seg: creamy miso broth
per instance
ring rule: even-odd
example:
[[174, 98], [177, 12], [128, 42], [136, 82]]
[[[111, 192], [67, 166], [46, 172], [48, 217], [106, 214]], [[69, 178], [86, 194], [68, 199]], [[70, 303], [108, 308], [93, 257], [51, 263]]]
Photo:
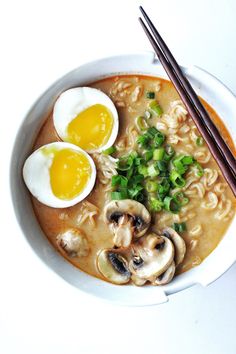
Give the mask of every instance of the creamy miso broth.
[[[153, 115], [145, 118], [148, 125], [155, 127], [166, 136], [165, 142], [174, 148], [176, 156], [183, 155], [192, 156], [200, 165], [203, 169], [203, 175], [199, 176], [190, 167], [185, 175], [186, 185], [182, 188], [177, 188], [171, 192], [183, 192], [188, 201], [176, 214], [166, 210], [151, 213], [151, 223], [143, 238], [152, 232], [161, 235], [162, 230], [175, 224], [184, 224], [187, 228], [180, 233], [186, 245], [186, 252], [182, 261], [176, 268], [176, 274], [182, 273], [201, 263], [216, 247], [224, 235], [235, 213], [235, 200], [218, 167], [171, 83], [163, 79], [137, 75], [130, 75], [106, 78], [90, 85], [90, 87], [96, 88], [107, 94], [115, 104], [119, 117], [119, 133], [114, 145], [117, 151], [112, 155], [115, 159], [138, 150], [137, 137], [144, 133], [137, 124], [137, 117], [144, 116], [151, 99], [146, 97], [148, 92], [154, 93], [155, 98], [163, 111], [160, 116]], [[97, 255], [102, 250], [114, 247], [114, 231], [109, 223], [105, 221], [104, 214], [105, 206], [111, 201], [111, 193], [114, 189], [111, 185], [112, 176], [116, 173], [116, 162], [108, 156], [101, 153], [95, 153], [90, 155], [94, 159], [97, 169], [97, 175], [95, 187], [85, 199], [74, 206], [62, 209], [49, 207], [39, 202], [36, 198], [32, 197], [32, 201], [35, 213], [41, 227], [48, 239], [59, 252], [71, 263], [83, 271], [104, 280], [98, 268]], [[58, 236], [69, 229], [77, 230], [82, 236], [81, 250], [78, 254], [68, 253], [66, 249], [58, 240]], [[44, 123], [35, 141], [34, 150], [46, 144], [60, 140], [55, 130], [51, 114]], [[202, 100], [212, 119], [233, 151], [235, 152], [233, 142], [226, 128], [215, 111], [208, 104]], [[122, 249], [121, 254], [130, 261], [127, 249]], [[159, 178], [153, 176], [152, 181]], [[145, 200], [144, 205], [149, 208]], [[133, 242], [139, 242], [139, 238]], [[170, 242], [166, 239], [166, 243]]]

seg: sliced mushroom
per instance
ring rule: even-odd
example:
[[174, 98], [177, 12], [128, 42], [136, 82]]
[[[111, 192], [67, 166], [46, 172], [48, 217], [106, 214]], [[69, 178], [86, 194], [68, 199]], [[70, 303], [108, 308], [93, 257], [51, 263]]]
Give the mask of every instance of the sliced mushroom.
[[133, 255], [131, 260], [129, 264], [130, 271], [135, 275], [140, 278], [148, 280], [149, 278], [156, 277], [164, 273], [171, 264], [173, 260], [174, 256], [174, 248], [172, 242], [167, 238], [163, 236], [159, 236], [154, 233], [152, 233], [147, 236], [142, 237], [137, 243], [132, 245], [132, 249]]
[[131, 279], [134, 285], [135, 284], [137, 286], [142, 286], [148, 281], [145, 279], [139, 278], [139, 277], [133, 274], [131, 277]]
[[164, 285], [168, 283], [173, 279], [175, 272], [175, 265], [174, 261], [173, 261], [167, 270], [163, 273], [157, 277], [156, 277], [149, 279], [153, 285]]
[[83, 257], [88, 255], [89, 251], [89, 247], [87, 239], [84, 233], [79, 229], [71, 228], [62, 233], [57, 236], [57, 240], [59, 247], [63, 249], [63, 250], [68, 256], [73, 257]]
[[173, 242], [175, 250], [175, 255], [174, 260], [175, 258], [175, 263], [176, 267], [183, 261], [186, 251], [186, 246], [185, 242], [181, 236], [173, 229], [169, 227], [163, 230], [163, 235], [167, 237]]
[[143, 204], [133, 200], [128, 199], [124, 200], [116, 200], [112, 201], [106, 205], [104, 214], [105, 216], [105, 221], [111, 224], [114, 234], [114, 245], [118, 247], [128, 247], [131, 243], [133, 237], [137, 238], [142, 236], [146, 231], [150, 225], [151, 217], [148, 211]]
[[132, 225], [132, 220], [126, 215], [122, 215], [119, 219], [117, 225], [113, 225], [114, 236], [113, 241], [114, 241], [114, 245], [118, 247], [128, 247], [130, 244], [132, 240], [134, 229], [134, 227]]
[[124, 284], [130, 281], [131, 274], [128, 267], [128, 263], [126, 259], [120, 254], [118, 250], [112, 249], [105, 249], [99, 252], [97, 259], [97, 266], [100, 273], [109, 281], [116, 284]]

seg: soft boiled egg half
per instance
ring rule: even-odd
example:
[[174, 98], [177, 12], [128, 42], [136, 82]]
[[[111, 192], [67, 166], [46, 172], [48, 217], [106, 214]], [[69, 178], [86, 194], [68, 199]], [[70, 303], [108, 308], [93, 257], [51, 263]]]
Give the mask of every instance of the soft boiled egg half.
[[96, 177], [96, 170], [95, 165], [91, 157], [79, 147], [69, 143], [61, 142], [54, 142], [41, 147], [30, 155], [25, 162], [23, 169], [23, 177], [26, 184], [32, 195], [42, 203], [51, 207], [60, 208], [73, 206], [85, 198], [91, 191], [94, 185]]
[[116, 139], [118, 132], [118, 114], [114, 104], [110, 98], [104, 93], [94, 88], [84, 87], [76, 87], [68, 90], [62, 93], [57, 100], [54, 106], [53, 114], [54, 126], [59, 136], [62, 140], [76, 145], [90, 153], [96, 152], [100, 152], [112, 146]]

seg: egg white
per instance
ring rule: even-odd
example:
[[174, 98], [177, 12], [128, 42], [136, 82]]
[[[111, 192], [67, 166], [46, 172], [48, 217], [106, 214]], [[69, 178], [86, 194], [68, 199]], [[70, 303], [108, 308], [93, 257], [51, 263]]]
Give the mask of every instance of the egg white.
[[[64, 142], [55, 142], [43, 146], [34, 152], [27, 158], [23, 167], [23, 177], [26, 185], [32, 195], [42, 203], [48, 206], [56, 208], [63, 208], [72, 206], [83, 200], [90, 193], [94, 186], [96, 178], [96, 168], [94, 162], [90, 156], [83, 150], [77, 146], [73, 144], [68, 143]], [[84, 190], [76, 197], [70, 200], [63, 200], [58, 198], [53, 194], [50, 181], [50, 174], [49, 170], [52, 164], [53, 160], [53, 154], [46, 155], [41, 151], [45, 147], [53, 148], [57, 151], [70, 148], [69, 149], [81, 152], [82, 154], [86, 156], [88, 160], [91, 167], [91, 174], [87, 184]]]
[[54, 106], [53, 115], [53, 119], [55, 128], [59, 136], [62, 140], [66, 140], [67, 134], [67, 128], [70, 122], [80, 113], [91, 106], [96, 104], [100, 104], [106, 106], [110, 111], [113, 117], [113, 126], [111, 134], [106, 144], [98, 148], [91, 150], [86, 150], [90, 153], [96, 152], [100, 152], [112, 146], [116, 139], [118, 133], [119, 123], [118, 114], [115, 106], [111, 99], [107, 95], [101, 91], [97, 89], [88, 87], [77, 87], [68, 90], [62, 93], [57, 100]]

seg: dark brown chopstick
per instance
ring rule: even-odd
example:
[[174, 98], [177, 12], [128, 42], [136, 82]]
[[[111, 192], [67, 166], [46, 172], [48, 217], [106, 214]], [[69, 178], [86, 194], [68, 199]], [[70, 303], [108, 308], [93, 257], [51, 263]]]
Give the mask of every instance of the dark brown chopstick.
[[[202, 110], [196, 108], [195, 102], [200, 102], [192, 87], [191, 88], [194, 93], [194, 103], [189, 94], [189, 86], [191, 86], [186, 79], [182, 73], [181, 70], [176, 61], [175, 62], [175, 67], [178, 66], [178, 76], [176, 73], [171, 64], [168, 60], [166, 56], [158, 45], [141, 18], [139, 18], [140, 22], [154, 49], [157, 55], [167, 74], [174, 85], [176, 89], [184, 103], [189, 113], [193, 119], [198, 129], [202, 135], [206, 142], [211, 152], [219, 166], [225, 178], [232, 190], [236, 197], [236, 167], [234, 170], [234, 166], [236, 166], [235, 159], [232, 154], [232, 153], [228, 154], [228, 152], [224, 147], [221, 151], [220, 145], [218, 143], [218, 136], [214, 137], [211, 133], [210, 129], [205, 123], [205, 115], [207, 115], [210, 122], [214, 125], [204, 108], [205, 113], [206, 114], [202, 115]], [[145, 18], [148, 18], [147, 14], [145, 12]], [[233, 159], [228, 156], [232, 155]], [[153, 24], [152, 25], [155, 30], [156, 30]], [[143, 8], [141, 12], [144, 12]], [[187, 81], [188, 85], [185, 85]], [[226, 160], [226, 154], [228, 158]], [[227, 161], [231, 161], [231, 164]], [[218, 129], [214, 126], [216, 130]]]
[[208, 129], [210, 134], [213, 136], [224, 155], [228, 163], [236, 176], [236, 161], [232, 153], [222, 137], [221, 136], [218, 130], [210, 118], [206, 110], [199, 99], [189, 82], [183, 74], [179, 66], [166, 44], [157, 30], [147, 15], [141, 5], [140, 10], [149, 26], [163, 53], [171, 65], [179, 79], [179, 80], [189, 96], [190, 99], [200, 114], [199, 115], [203, 118], [204, 122]]

